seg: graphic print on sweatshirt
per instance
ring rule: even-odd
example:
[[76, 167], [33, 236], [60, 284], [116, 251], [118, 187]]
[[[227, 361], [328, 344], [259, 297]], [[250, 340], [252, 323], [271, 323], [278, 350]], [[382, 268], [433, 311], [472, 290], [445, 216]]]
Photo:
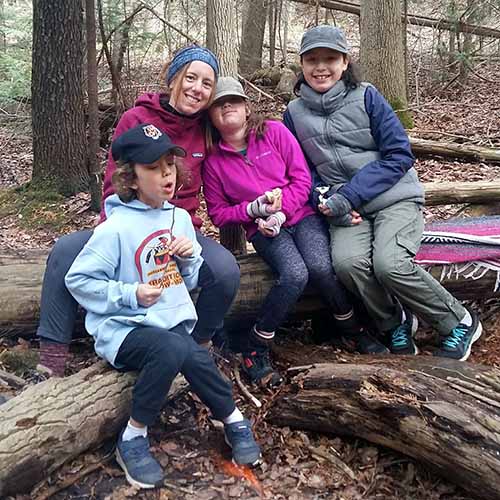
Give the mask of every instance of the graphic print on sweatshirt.
[[141, 282], [146, 283], [152, 286], [159, 286], [162, 288], [168, 288], [172, 286], [177, 286], [183, 284], [183, 279], [178, 269], [175, 259], [169, 255], [169, 251], [171, 244], [175, 238], [169, 229], [161, 229], [147, 236], [142, 242], [135, 253], [135, 263]]

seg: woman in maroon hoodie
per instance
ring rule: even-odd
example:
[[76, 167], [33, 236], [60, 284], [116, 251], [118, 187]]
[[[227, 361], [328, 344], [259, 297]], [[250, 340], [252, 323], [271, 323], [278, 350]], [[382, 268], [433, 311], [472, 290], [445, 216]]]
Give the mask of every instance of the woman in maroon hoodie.
[[[204, 130], [204, 113], [213, 98], [219, 67], [215, 55], [206, 48], [192, 45], [179, 51], [172, 60], [166, 72], [168, 94], [152, 93], [141, 95], [137, 100], [134, 107], [125, 112], [118, 123], [113, 138], [141, 123], [151, 123], [169, 135], [172, 141], [184, 148], [188, 153], [183, 163], [190, 175], [190, 181], [180, 188], [172, 203], [189, 211], [197, 231], [197, 239], [201, 246], [204, 262], [200, 270], [198, 285], [201, 289], [196, 306], [199, 319], [193, 334], [198, 343], [207, 343], [222, 326], [223, 319], [239, 287], [239, 268], [232, 254], [214, 240], [200, 234], [201, 219], [195, 214], [200, 205], [198, 197], [201, 186], [201, 165], [206, 153]], [[37, 333], [40, 339], [40, 350], [41, 364], [51, 369], [54, 375], [63, 376], [78, 305], [66, 288], [64, 278], [73, 261], [90, 237], [92, 231], [86, 230], [63, 236], [57, 241], [48, 258], [42, 291], [40, 321]], [[111, 178], [116, 166], [113, 160], [109, 155], [106, 169], [103, 191], [103, 200], [113, 192]], [[101, 210], [101, 222], [107, 215]]]

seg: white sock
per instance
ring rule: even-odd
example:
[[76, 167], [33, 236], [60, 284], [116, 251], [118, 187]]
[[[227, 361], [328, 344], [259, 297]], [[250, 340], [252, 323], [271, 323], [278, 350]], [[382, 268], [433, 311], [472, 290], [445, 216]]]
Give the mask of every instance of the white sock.
[[401, 320], [401, 324], [403, 324], [406, 320], [407, 319], [406, 316], [404, 309], [401, 309], [401, 314], [402, 318]]
[[275, 336], [275, 332], [267, 332], [262, 330], [258, 330], [254, 325], [254, 331], [256, 336], [259, 337], [265, 341], [269, 341], [273, 340], [274, 336]]
[[352, 308], [348, 313], [336, 315], [337, 314], [334, 314], [334, 318], [339, 321], [345, 321], [353, 317], [354, 313], [354, 311]]
[[467, 326], [471, 326], [472, 324], [472, 317], [469, 311], [467, 309], [465, 316], [459, 322]]
[[141, 427], [136, 427], [132, 425], [131, 425], [130, 421], [129, 421], [125, 430], [123, 434], [122, 439], [124, 441], [128, 441], [140, 436], [142, 437], [146, 437], [147, 435], [147, 426]]
[[238, 408], [236, 407], [232, 413], [227, 417], [223, 419], [224, 424], [231, 424], [245, 420], [242, 414]]

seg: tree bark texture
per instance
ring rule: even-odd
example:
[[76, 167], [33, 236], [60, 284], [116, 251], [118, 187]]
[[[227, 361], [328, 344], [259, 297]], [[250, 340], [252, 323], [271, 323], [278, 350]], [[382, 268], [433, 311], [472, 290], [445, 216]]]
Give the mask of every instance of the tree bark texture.
[[407, 109], [406, 90], [406, 70], [404, 62], [404, 56], [401, 25], [401, 7], [400, 0], [386, 0], [382, 2], [375, 0], [364, 0], [361, 5], [360, 27], [361, 63], [365, 79], [377, 87], [395, 109]]
[[54, 0], [50, 1], [34, 0], [33, 5], [32, 106], [33, 152], [33, 184], [50, 185], [66, 196], [88, 188], [87, 146], [84, 109], [82, 69], [83, 61], [82, 3], [78, 0]]
[[269, 0], [254, 0], [247, 11], [243, 26], [242, 37], [239, 58], [239, 73], [248, 76], [258, 69], [262, 68], [262, 56], [263, 44]]
[[98, 156], [100, 141], [98, 102], [97, 64], [96, 41], [95, 0], [86, 0], [85, 5], [86, 34], [87, 50], [87, 83], [88, 105], [88, 170], [90, 178], [89, 181], [91, 197], [91, 208], [96, 212], [100, 211], [102, 187]]
[[[128, 418], [130, 409], [132, 390], [135, 380], [135, 374], [124, 374], [110, 368], [103, 361], [64, 379], [53, 378], [29, 388], [0, 407], [0, 497], [28, 491], [37, 483], [68, 460], [73, 459], [86, 450], [99, 445], [104, 440], [117, 434]], [[169, 396], [174, 395], [187, 386], [183, 378], [175, 378]]]
[[[456, 32], [471, 33], [480, 36], [495, 38], [500, 38], [500, 30], [492, 28], [469, 24], [462, 21], [454, 22], [447, 19], [436, 19], [412, 14], [408, 14], [407, 21], [408, 24], [433, 28], [443, 30], [448, 30]], [[318, 4], [323, 7], [329, 9], [353, 14], [359, 16], [360, 14], [360, 5], [355, 3], [330, 0], [318, 0]], [[314, 6], [316, 4], [311, 4], [311, 0], [290, 0], [290, 1]]]
[[477, 498], [498, 500], [500, 487], [500, 370], [488, 367], [439, 358], [418, 356], [375, 360], [371, 358], [369, 365], [358, 362], [343, 364], [321, 364], [289, 370], [291, 374], [298, 374], [292, 379], [294, 390], [283, 395], [274, 404], [268, 419], [278, 425], [329, 433], [359, 437], [406, 454], [424, 463]]
[[222, 76], [236, 76], [238, 68], [238, 48], [236, 43], [237, 37], [236, 9], [234, 0], [207, 0], [207, 14], [210, 13], [206, 20], [211, 22], [209, 26], [207, 22], [207, 30], [211, 33], [210, 38], [207, 34], [207, 41], [212, 42], [207, 46], [219, 57], [220, 67], [220, 72]]

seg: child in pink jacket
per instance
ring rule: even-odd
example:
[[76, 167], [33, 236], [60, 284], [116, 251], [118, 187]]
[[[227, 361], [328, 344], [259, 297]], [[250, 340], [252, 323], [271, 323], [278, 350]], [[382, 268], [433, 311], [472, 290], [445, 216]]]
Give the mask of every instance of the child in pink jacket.
[[329, 247], [329, 236], [323, 219], [316, 214], [308, 202], [311, 186], [311, 175], [301, 149], [293, 135], [281, 123], [256, 117], [251, 113], [241, 84], [232, 77], [219, 78], [214, 101], [209, 111], [212, 128], [212, 144], [202, 170], [204, 190], [209, 215], [217, 227], [240, 223], [245, 229], [247, 238], [278, 278], [265, 299], [243, 354], [243, 368], [252, 382], [276, 384], [281, 378], [272, 368], [269, 358], [269, 344], [309, 282], [318, 290], [331, 312], [341, 334], [351, 337], [356, 341], [357, 350], [363, 353], [386, 353], [388, 349], [362, 329], [354, 317], [353, 306], [342, 284], [338, 281], [333, 269]]

